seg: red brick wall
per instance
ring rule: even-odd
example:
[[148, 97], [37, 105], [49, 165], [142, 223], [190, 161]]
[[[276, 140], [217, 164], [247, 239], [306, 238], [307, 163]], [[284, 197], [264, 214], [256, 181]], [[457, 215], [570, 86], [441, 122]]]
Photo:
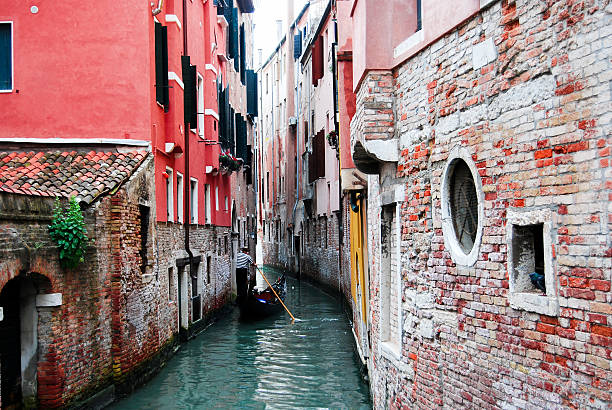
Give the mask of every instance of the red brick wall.
[[[608, 121], [610, 113], [609, 63], [605, 46], [610, 37], [611, 9], [608, 1], [503, 1], [496, 2], [393, 71], [395, 132], [401, 154], [396, 168], [383, 167], [378, 181], [370, 179], [369, 202], [372, 337], [371, 380], [375, 407], [397, 406], [462, 408], [469, 407], [581, 407], [604, 408], [611, 404], [612, 295], [610, 291], [612, 244], [610, 206], [610, 144]], [[551, 316], [510, 305], [508, 263], [508, 214], [526, 212], [550, 212], [552, 262], [560, 313]], [[475, 265], [463, 266], [454, 261], [445, 242], [442, 226], [441, 191], [443, 171], [452, 148], [460, 146], [469, 152], [479, 175], [483, 197], [482, 240]], [[383, 192], [402, 185], [406, 196], [398, 204], [401, 208], [401, 285], [402, 339], [399, 359], [383, 354], [379, 322], [380, 302], [378, 247], [379, 211]], [[473, 47], [492, 38], [497, 56], [487, 64], [474, 70], [472, 59]], [[357, 96], [357, 115], [367, 99], [369, 90], [361, 88]]]

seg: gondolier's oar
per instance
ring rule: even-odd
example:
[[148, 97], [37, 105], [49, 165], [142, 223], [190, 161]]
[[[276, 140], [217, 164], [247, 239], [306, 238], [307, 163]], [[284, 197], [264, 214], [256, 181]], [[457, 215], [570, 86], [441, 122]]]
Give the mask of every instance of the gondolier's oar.
[[292, 314], [279, 296], [276, 292], [273, 287], [270, 283], [261, 269], [256, 265], [255, 266], [259, 271], [266, 282], [276, 297], [280, 302], [292, 319], [292, 325], [295, 321], [295, 317]]

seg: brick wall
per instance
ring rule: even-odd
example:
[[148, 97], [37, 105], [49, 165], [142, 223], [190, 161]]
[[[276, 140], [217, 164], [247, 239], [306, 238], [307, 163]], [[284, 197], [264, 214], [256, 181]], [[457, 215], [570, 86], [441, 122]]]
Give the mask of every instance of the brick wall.
[[[396, 167], [391, 163], [369, 178], [369, 201], [372, 350], [370, 373], [375, 408], [391, 406], [466, 408], [546, 408], [555, 407], [608, 408], [611, 402], [612, 295], [610, 291], [612, 264], [610, 157], [610, 85], [609, 42], [612, 35], [612, 7], [608, 1], [497, 1], [392, 71], [395, 137], [401, 154]], [[482, 215], [479, 219], [481, 239], [474, 264], [456, 263], [444, 232], [442, 216], [442, 184], [447, 160], [456, 146], [466, 150], [476, 170]], [[386, 190], [402, 185], [406, 195], [401, 202], [401, 279], [403, 327], [399, 360], [381, 353], [380, 333], [379, 210]], [[541, 313], [537, 307], [511, 301], [509, 262], [511, 221], [522, 216], [549, 223], [545, 252], [549, 252], [557, 309]], [[493, 44], [495, 52], [487, 64], [475, 68], [472, 56]], [[370, 102], [367, 89], [362, 86], [357, 95], [357, 117]], [[378, 81], [374, 72], [362, 84]], [[353, 124], [364, 124], [359, 117]]]

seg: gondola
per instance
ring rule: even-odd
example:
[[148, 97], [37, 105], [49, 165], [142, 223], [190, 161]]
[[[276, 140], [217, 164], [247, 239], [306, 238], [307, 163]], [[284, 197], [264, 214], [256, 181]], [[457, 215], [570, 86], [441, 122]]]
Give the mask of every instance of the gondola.
[[[277, 313], [283, 309], [282, 303], [277, 298], [269, 287], [261, 291], [253, 288], [249, 289], [245, 300], [240, 304], [241, 316], [245, 318], [254, 319], [261, 319]], [[276, 282], [272, 284], [276, 292], [283, 301], [284, 301], [286, 294], [286, 279], [284, 274], [276, 280]]]

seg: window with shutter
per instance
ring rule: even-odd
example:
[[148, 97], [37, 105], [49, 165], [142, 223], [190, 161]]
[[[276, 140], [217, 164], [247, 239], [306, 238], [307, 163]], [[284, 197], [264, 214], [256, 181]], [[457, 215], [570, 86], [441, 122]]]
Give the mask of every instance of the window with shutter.
[[2, 22], [0, 25], [0, 91], [12, 91], [13, 87], [13, 53], [12, 30], [12, 22]]
[[156, 21], [155, 26], [155, 55], [156, 89], [156, 101], [164, 107], [164, 111], [168, 113], [169, 105], [169, 93], [168, 70], [168, 55], [167, 32], [167, 27], [164, 26]]

